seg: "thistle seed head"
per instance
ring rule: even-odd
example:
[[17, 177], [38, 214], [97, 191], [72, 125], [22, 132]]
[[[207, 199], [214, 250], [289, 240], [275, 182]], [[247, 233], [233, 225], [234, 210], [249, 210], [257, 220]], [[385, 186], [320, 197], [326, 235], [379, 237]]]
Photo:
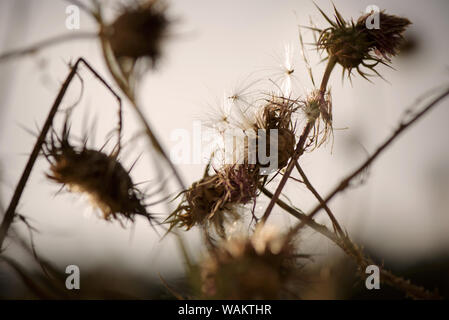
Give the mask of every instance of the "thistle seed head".
[[[260, 130], [260, 129], [265, 130], [266, 136], [265, 142], [266, 144], [265, 149], [267, 153], [270, 149], [270, 130], [277, 130], [278, 138], [277, 152], [278, 160], [278, 169], [285, 167], [292, 156], [294, 152], [296, 141], [294, 130], [295, 130], [293, 119], [293, 115], [299, 107], [298, 105], [298, 101], [283, 97], [275, 96], [271, 96], [271, 97], [256, 117], [255, 129]], [[262, 167], [265, 165], [258, 164]]]
[[320, 34], [316, 44], [318, 48], [327, 52], [330, 58], [334, 58], [343, 68], [343, 76], [346, 70], [350, 78], [351, 72], [355, 68], [359, 74], [366, 79], [373, 74], [364, 73], [360, 68], [365, 67], [379, 76], [381, 75], [374, 69], [379, 63], [387, 65], [390, 61], [389, 57], [395, 55], [401, 44], [402, 38], [402, 34], [410, 23], [409, 20], [392, 15], [388, 15], [383, 12], [380, 13], [380, 29], [368, 29], [366, 26], [366, 21], [370, 14], [364, 15], [358, 19], [357, 24], [353, 21], [345, 21], [336, 8], [334, 7], [336, 20], [332, 21], [322, 10], [318, 8], [322, 14], [331, 26], [323, 30], [319, 30]]
[[337, 62], [344, 68], [350, 70], [358, 67], [364, 60], [369, 58], [370, 42], [365, 34], [352, 25], [346, 25], [346, 22], [344, 25], [334, 28], [330, 28], [327, 32], [323, 33], [319, 39], [318, 47], [327, 51], [328, 55], [336, 58]]
[[106, 220], [116, 219], [121, 222], [119, 218], [134, 221], [134, 215], [140, 215], [145, 217], [152, 223], [152, 216], [148, 213], [144, 204], [144, 195], [137, 189], [128, 172], [117, 159], [116, 155], [108, 155], [100, 151], [89, 149], [85, 146], [79, 147], [72, 146], [69, 141], [69, 135], [65, 125], [61, 139], [52, 134], [50, 140], [44, 143], [43, 152], [50, 164], [50, 173], [46, 176], [53, 181], [68, 187], [68, 191], [86, 194], [89, 198], [93, 206], [102, 212], [102, 217]]
[[255, 233], [251, 236], [243, 236], [230, 239], [211, 249], [208, 256], [200, 266], [201, 290], [203, 298], [222, 299], [272, 299], [287, 298], [290, 286], [297, 290], [297, 283], [300, 278], [299, 265], [297, 259], [297, 249], [295, 243], [276, 232], [266, 232], [266, 227], [257, 227]]
[[160, 0], [147, 0], [135, 6], [126, 7], [124, 10], [107, 29], [107, 36], [113, 52], [117, 59], [126, 58], [130, 58], [134, 60], [145, 57], [150, 59], [154, 66], [160, 56], [161, 52], [161, 44], [166, 34], [169, 22], [165, 14], [165, 8]]
[[366, 28], [366, 21], [370, 14], [363, 15], [358, 19], [356, 27], [364, 32], [367, 36], [368, 41], [370, 42], [370, 46], [380, 58], [383, 58], [389, 61], [391, 57], [396, 55], [404, 40], [403, 35], [406, 29], [411, 23], [408, 19], [392, 15], [386, 14], [383, 10], [379, 14], [380, 29], [370, 29]]
[[236, 209], [236, 205], [245, 205], [256, 197], [258, 182], [260, 178], [258, 172], [254, 166], [244, 165], [228, 165], [219, 170], [213, 175], [207, 175], [199, 181], [193, 183], [191, 187], [183, 192], [183, 197], [182, 201], [178, 207], [169, 217], [166, 221], [171, 224], [171, 228], [176, 227], [186, 227], [187, 230], [196, 225], [200, 225], [205, 227], [212, 226], [220, 236], [225, 237], [225, 232], [224, 223], [229, 220], [234, 221], [240, 218], [240, 216]]

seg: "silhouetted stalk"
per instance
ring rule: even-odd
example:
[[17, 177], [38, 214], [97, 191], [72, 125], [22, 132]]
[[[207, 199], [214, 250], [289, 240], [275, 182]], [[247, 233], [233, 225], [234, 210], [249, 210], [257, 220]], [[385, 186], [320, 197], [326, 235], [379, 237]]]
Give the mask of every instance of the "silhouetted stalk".
[[118, 154], [121, 147], [121, 133], [122, 125], [121, 106], [122, 104], [121, 99], [103, 78], [82, 58], [79, 58], [72, 67], [59, 92], [52, 106], [35, 144], [29, 158], [25, 168], [15, 190], [12, 198], [6, 211], [0, 226], [0, 251], [9, 228], [14, 219], [16, 213], [16, 209], [19, 203], [20, 199], [40, 151], [53, 122], [53, 120], [72, 80], [77, 73], [77, 70], [80, 63], [83, 63], [94, 75], [115, 97], [118, 101], [119, 105], [119, 121], [117, 130], [118, 132], [118, 139], [115, 152]]
[[[276, 199], [276, 204], [293, 216], [301, 220], [300, 224], [308, 226], [317, 232], [325, 236], [338, 246], [350, 257], [354, 260], [360, 271], [363, 275], [368, 265], [377, 265], [374, 261], [364, 255], [363, 251], [356, 245], [352, 241], [347, 235], [340, 236], [330, 230], [325, 226], [318, 223], [313, 220], [310, 215], [307, 215], [292, 207], [280, 199]], [[380, 268], [380, 281], [404, 292], [412, 298], [421, 299], [438, 299], [441, 297], [438, 294], [430, 292], [424, 288], [413, 284], [408, 280], [395, 275], [386, 269]], [[259, 189], [269, 198], [274, 199], [274, 195], [263, 186]], [[297, 233], [298, 228], [294, 227], [289, 234], [292, 235]]]
[[[261, 221], [265, 223], [271, 213], [275, 203], [277, 199], [279, 199], [283, 189], [287, 182], [295, 166], [295, 164], [298, 160], [300, 156], [304, 153], [304, 149], [305, 143], [314, 125], [314, 121], [308, 121], [304, 128], [296, 147], [294, 154], [290, 160], [283, 176], [274, 194], [274, 195], [266, 209]], [[331, 56], [328, 61], [321, 83], [320, 88], [320, 92], [323, 100], [331, 73], [336, 64], [336, 59]]]
[[141, 122], [145, 129], [146, 134], [149, 139], [151, 144], [167, 163], [175, 176], [178, 183], [183, 191], [186, 187], [177, 169], [171, 160], [168, 156], [165, 150], [159, 140], [155, 135], [154, 131], [151, 127], [149, 121], [145, 117], [141, 109], [137, 105], [135, 96], [127, 82], [117, 68], [113, 54], [110, 49], [108, 41], [102, 36], [101, 41], [102, 49], [104, 58], [108, 68], [112, 76], [127, 97], [137, 114]]
[[31, 172], [45, 140], [48, 132], [52, 125], [53, 120], [56, 114], [66, 92], [72, 80], [76, 73], [79, 63], [83, 61], [80, 57], [72, 67], [57, 96], [52, 106], [42, 129], [30, 155], [28, 161], [16, 188], [10, 203], [3, 218], [3, 220], [0, 226], [0, 251], [9, 228], [15, 216], [16, 209]]

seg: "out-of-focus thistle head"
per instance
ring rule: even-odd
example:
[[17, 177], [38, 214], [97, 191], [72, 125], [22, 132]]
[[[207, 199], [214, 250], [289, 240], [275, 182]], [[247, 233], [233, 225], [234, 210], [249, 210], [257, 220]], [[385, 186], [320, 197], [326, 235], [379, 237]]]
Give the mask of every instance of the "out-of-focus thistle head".
[[144, 203], [145, 195], [137, 189], [129, 174], [117, 159], [117, 155], [113, 153], [108, 155], [100, 151], [86, 148], [86, 146], [76, 147], [69, 142], [69, 131], [65, 125], [60, 138], [53, 132], [49, 139], [43, 144], [43, 152], [50, 164], [50, 172], [46, 177], [68, 188], [69, 191], [82, 193], [88, 196], [93, 206], [102, 212], [102, 217], [106, 220], [116, 219], [122, 224], [122, 220], [134, 220], [135, 215], [145, 216], [152, 224], [153, 218], [147, 211]]
[[323, 93], [318, 89], [314, 89], [304, 100], [300, 102], [301, 107], [308, 121], [314, 123], [312, 135], [311, 144], [314, 144], [314, 148], [317, 148], [327, 141], [329, 137], [333, 135], [332, 118], [332, 103], [330, 91]]
[[161, 52], [161, 44], [167, 33], [169, 22], [166, 16], [165, 11], [166, 7], [161, 0], [145, 0], [124, 8], [123, 12], [116, 18], [114, 22], [107, 27], [105, 33], [110, 44], [115, 57], [119, 60], [128, 58], [134, 61], [140, 58], [149, 58], [154, 65], [160, 56]]
[[394, 56], [400, 46], [403, 39], [402, 35], [406, 28], [411, 22], [406, 19], [387, 14], [380, 12], [380, 29], [368, 29], [366, 26], [366, 21], [370, 14], [364, 15], [358, 19], [357, 24], [352, 20], [347, 22], [341, 15], [338, 10], [334, 7], [335, 15], [335, 21], [331, 20], [320, 8], [318, 8], [321, 13], [330, 24], [331, 26], [322, 30], [316, 29], [320, 34], [316, 44], [319, 49], [325, 50], [328, 54], [328, 59], [332, 58], [343, 67], [343, 76], [346, 70], [350, 77], [352, 69], [356, 69], [359, 74], [366, 79], [372, 75], [363, 71], [360, 67], [365, 67], [379, 76], [381, 75], [374, 69], [380, 63], [386, 65], [390, 62], [389, 56]]
[[379, 14], [380, 29], [373, 28], [371, 29], [366, 28], [366, 22], [370, 14], [365, 14], [358, 19], [356, 26], [360, 29], [364, 29], [368, 39], [371, 43], [371, 46], [379, 57], [383, 58], [390, 62], [390, 57], [395, 56], [398, 52], [404, 40], [403, 35], [406, 29], [411, 23], [408, 19], [392, 15], [387, 14], [383, 10]]
[[176, 227], [184, 227], [188, 230], [197, 224], [206, 228], [213, 227], [221, 237], [225, 237], [225, 222], [229, 221], [234, 221], [240, 218], [237, 208], [240, 205], [244, 205], [255, 199], [260, 175], [254, 166], [239, 164], [234, 165], [227, 165], [222, 168], [212, 175], [207, 174], [200, 180], [192, 184], [190, 188], [182, 192], [183, 198], [181, 203], [165, 222], [171, 223], [171, 228]]
[[252, 236], [235, 237], [228, 240], [211, 248], [208, 255], [199, 266], [199, 276], [201, 284], [201, 297], [208, 299], [266, 299], [297, 298], [299, 280], [302, 276], [298, 259], [297, 246], [292, 240], [278, 233], [276, 229], [258, 226]]

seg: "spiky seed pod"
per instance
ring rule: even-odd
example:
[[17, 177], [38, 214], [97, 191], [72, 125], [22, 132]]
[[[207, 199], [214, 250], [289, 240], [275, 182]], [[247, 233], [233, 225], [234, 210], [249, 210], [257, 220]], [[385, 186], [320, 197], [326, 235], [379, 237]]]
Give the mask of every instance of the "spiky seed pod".
[[258, 227], [252, 236], [239, 237], [233, 238], [210, 249], [209, 254], [200, 265], [201, 292], [202, 298], [211, 299], [269, 299], [292, 298], [291, 293], [298, 290], [298, 283], [302, 276], [298, 261], [297, 247], [293, 241], [273, 231]]
[[318, 46], [321, 49], [325, 49], [329, 56], [335, 57], [338, 63], [344, 68], [350, 71], [352, 69], [356, 68], [363, 63], [364, 59], [370, 59], [369, 53], [370, 49], [370, 42], [365, 33], [356, 28], [352, 24], [348, 26], [346, 24], [342, 25], [338, 24], [338, 27], [329, 29], [329, 31], [323, 33], [319, 39]]
[[[308, 121], [314, 123], [311, 142], [315, 144], [314, 148], [317, 148], [326, 142], [327, 142], [329, 137], [333, 135], [332, 118], [332, 105], [331, 94], [328, 90], [324, 95], [318, 88], [309, 94], [306, 99], [300, 102], [303, 111], [306, 116]], [[324, 128], [321, 128], [321, 124], [323, 124]]]
[[336, 20], [332, 21], [322, 10], [318, 8], [327, 21], [332, 25], [324, 30], [320, 30], [320, 35], [317, 41], [317, 48], [327, 51], [329, 57], [333, 57], [342, 67], [350, 72], [352, 69], [357, 68], [367, 60], [372, 59], [369, 53], [370, 49], [370, 42], [365, 33], [352, 22], [346, 22], [335, 7], [335, 16]]
[[365, 15], [360, 18], [356, 24], [353, 20], [346, 22], [334, 6], [336, 20], [332, 21], [322, 10], [318, 8], [327, 21], [332, 25], [324, 30], [317, 30], [321, 33], [316, 44], [318, 48], [326, 51], [330, 57], [334, 58], [343, 68], [343, 76], [346, 70], [350, 77], [352, 69], [356, 69], [359, 74], [366, 79], [371, 75], [359, 69], [363, 66], [379, 76], [381, 75], [374, 69], [379, 63], [387, 65], [388, 60], [388, 55], [394, 55], [400, 44], [401, 36], [410, 22], [406, 19], [386, 14], [382, 12], [380, 18], [382, 28], [370, 30], [365, 25], [366, 20], [369, 15]]
[[117, 59], [126, 58], [136, 59], [146, 57], [150, 59], [154, 66], [161, 53], [161, 43], [166, 35], [167, 29], [169, 22], [165, 14], [165, 7], [163, 7], [160, 0], [148, 0], [136, 6], [126, 7], [124, 10], [107, 29], [106, 33], [113, 52]]
[[239, 205], [245, 205], [256, 197], [258, 182], [260, 178], [258, 172], [254, 167], [246, 165], [229, 165], [220, 169], [212, 176], [207, 175], [199, 181], [193, 183], [191, 187], [183, 192], [183, 199], [179, 206], [169, 217], [165, 222], [170, 223], [171, 227], [185, 227], [189, 229], [195, 225], [200, 225], [205, 227], [212, 226], [221, 237], [225, 237], [225, 230], [224, 225], [225, 221], [232, 221], [237, 220], [240, 216], [235, 207]]
[[148, 213], [144, 204], [144, 195], [137, 189], [130, 176], [128, 171], [123, 167], [114, 154], [108, 155], [100, 151], [89, 149], [84, 146], [80, 147], [75, 147], [70, 144], [68, 131], [65, 126], [61, 138], [55, 137], [55, 134], [51, 135], [51, 139], [45, 143], [43, 152], [50, 164], [50, 173], [46, 175], [51, 180], [68, 187], [69, 191], [74, 192], [79, 192], [87, 195], [91, 201], [92, 205], [100, 210], [105, 220], [115, 219], [121, 223], [121, 220], [129, 220], [134, 221], [134, 215], [140, 215], [146, 217], [152, 223], [154, 218]]
[[366, 21], [370, 14], [365, 14], [358, 19], [356, 27], [364, 32], [367, 36], [368, 41], [370, 41], [370, 47], [374, 49], [376, 54], [380, 57], [389, 60], [391, 56], [395, 56], [396, 55], [404, 40], [403, 35], [406, 29], [411, 23], [408, 19], [392, 15], [387, 14], [383, 10], [379, 14], [380, 29], [370, 29], [366, 28]]

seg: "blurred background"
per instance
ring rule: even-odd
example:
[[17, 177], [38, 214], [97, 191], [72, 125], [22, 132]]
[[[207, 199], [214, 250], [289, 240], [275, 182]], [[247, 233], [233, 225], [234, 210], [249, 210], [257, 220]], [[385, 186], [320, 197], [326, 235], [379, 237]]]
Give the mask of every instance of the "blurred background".
[[[162, 60], [157, 69], [146, 74], [139, 90], [139, 99], [146, 115], [168, 151], [175, 147], [172, 133], [182, 128], [193, 134], [194, 121], [207, 120], [210, 110], [220, 104], [224, 96], [244, 88], [249, 79], [282, 77], [286, 45], [292, 49], [294, 93], [303, 94], [312, 89], [300, 52], [298, 25], [309, 25], [310, 18], [319, 27], [326, 27], [327, 23], [310, 0], [248, 0], [244, 1], [170, 0], [169, 12], [174, 22], [169, 37], [164, 45]], [[339, 195], [330, 204], [341, 224], [376, 260], [430, 288], [438, 286], [443, 292], [448, 285], [449, 247], [449, 128], [449, 101], [445, 101], [414, 126], [380, 157], [370, 169], [364, 183]], [[324, 196], [347, 174], [365, 159], [393, 131], [407, 108], [420, 108], [415, 99], [429, 90], [448, 83], [448, 61], [449, 2], [444, 0], [418, 1], [381, 1], [333, 0], [336, 6], [345, 18], [358, 18], [369, 5], [375, 5], [391, 14], [407, 17], [413, 23], [406, 33], [408, 44], [400, 55], [393, 59], [394, 70], [382, 66], [379, 71], [389, 82], [375, 77], [372, 84], [358, 76], [342, 83], [338, 66], [331, 79], [334, 107], [334, 142], [302, 157], [302, 166], [319, 192]], [[62, 193], [55, 197], [58, 187], [45, 178], [49, 166], [44, 159], [38, 159], [18, 209], [39, 232], [33, 236], [40, 257], [52, 262], [62, 274], [68, 264], [79, 265], [82, 274], [81, 287], [96, 278], [99, 287], [113, 287], [131, 297], [148, 298], [170, 297], [159, 279], [159, 274], [172, 284], [183, 283], [184, 262], [176, 241], [171, 235], [163, 239], [142, 218], [132, 227], [98, 219], [85, 200], [77, 195]], [[63, 43], [22, 58], [0, 63], [0, 213], [7, 206], [36, 138], [29, 131], [38, 132], [68, 71], [68, 63], [82, 56], [112, 83], [102, 58], [99, 43], [93, 38]], [[25, 46], [56, 35], [97, 31], [95, 21], [81, 12], [80, 30], [67, 30], [66, 25], [68, 2], [52, 0], [0, 0], [0, 53]], [[369, 292], [358, 287], [353, 269], [340, 250], [320, 235], [305, 229], [301, 237], [304, 252], [317, 255], [316, 271], [324, 281], [305, 296], [325, 298], [402, 296], [387, 290]], [[93, 145], [101, 148], [108, 132], [115, 128], [117, 106], [113, 96], [86, 71], [82, 70], [84, 86], [82, 99], [72, 115], [73, 131], [80, 135], [87, 131]], [[136, 158], [143, 153], [132, 173], [135, 182], [151, 181], [148, 185], [172, 178], [169, 168], [155, 168], [145, 138], [134, 138], [142, 129], [130, 105], [124, 104], [124, 139], [126, 145], [121, 156], [125, 166], [130, 167]], [[35, 296], [23, 287], [21, 280], [9, 265], [0, 262], [0, 298], [31, 298]], [[285, 192], [295, 204], [306, 212], [316, 205], [315, 199], [302, 185], [292, 184]], [[12, 258], [31, 274], [39, 274], [39, 268], [18, 245], [8, 239], [5, 255]], [[201, 177], [205, 164], [183, 163], [177, 166], [188, 185]], [[200, 257], [203, 248], [197, 229], [182, 233], [193, 256]], [[79, 97], [82, 89], [79, 81], [73, 82], [61, 108], [70, 107]], [[294, 221], [276, 207], [270, 221], [285, 229]], [[308, 53], [316, 79], [321, 76], [324, 66], [310, 45]], [[127, 1], [104, 1], [111, 16]], [[316, 4], [327, 13], [332, 14], [332, 2], [325, 0], [316, 0]], [[168, 215], [173, 204], [152, 207], [155, 214]], [[13, 228], [28, 242], [28, 230], [18, 221]], [[303, 29], [304, 42], [313, 42], [311, 32]], [[268, 201], [260, 199], [257, 211], [262, 213]], [[119, 297], [96, 292], [91, 297]], [[329, 224], [322, 212], [316, 220]], [[173, 182], [169, 190], [174, 194], [179, 191]], [[64, 118], [61, 114], [55, 119], [59, 126]], [[90, 128], [96, 120], [96, 131]]]

